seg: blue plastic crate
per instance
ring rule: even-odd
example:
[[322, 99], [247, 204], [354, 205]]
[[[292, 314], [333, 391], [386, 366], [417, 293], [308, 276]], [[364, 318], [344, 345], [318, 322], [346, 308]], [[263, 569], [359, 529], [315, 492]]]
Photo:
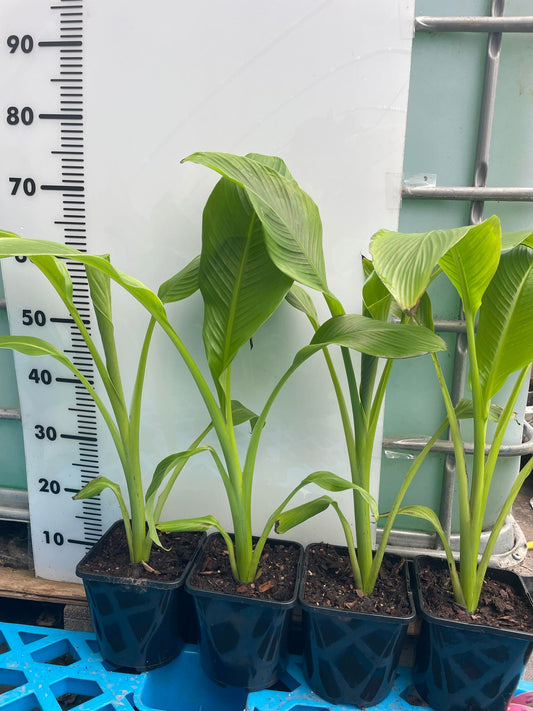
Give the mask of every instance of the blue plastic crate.
[[[355, 711], [357, 707], [346, 705], [332, 705], [312, 692], [304, 678], [302, 662], [298, 657], [292, 657], [282, 680], [289, 690], [283, 691], [269, 689], [249, 694], [245, 711]], [[388, 697], [377, 705], [371, 707], [373, 711], [420, 711], [420, 706], [409, 703], [410, 694], [417, 695], [412, 685], [410, 669], [398, 668], [393, 688]], [[516, 694], [533, 690], [533, 682], [522, 681]]]
[[[186, 646], [178, 658], [166, 666], [153, 671], [135, 674], [118, 671], [102, 660], [94, 634], [20, 625], [0, 622], [0, 710], [5, 711], [62, 711], [58, 698], [70, 694], [70, 702], [77, 701], [76, 711], [264, 711], [355, 711], [351, 706], [332, 706], [314, 694], [305, 683], [300, 657], [293, 657], [276, 688], [247, 694], [239, 689], [222, 687], [209, 680], [201, 669], [198, 650], [193, 646]], [[408, 702], [411, 685], [409, 670], [399, 669], [392, 692], [385, 701], [374, 707], [375, 711], [413, 711], [420, 708]], [[533, 691], [533, 682], [521, 682], [519, 692]]]
[[242, 711], [246, 704], [246, 692], [239, 689], [221, 688], [207, 678], [200, 667], [199, 654], [194, 646], [186, 646], [178, 658], [164, 667], [153, 671], [137, 674], [120, 672], [102, 660], [94, 634], [4, 623], [0, 623], [0, 693], [0, 710], [5, 711], [62, 711], [58, 699], [69, 693], [66, 702], [83, 701], [75, 706], [76, 711], [149, 711], [153, 709], [184, 711]]

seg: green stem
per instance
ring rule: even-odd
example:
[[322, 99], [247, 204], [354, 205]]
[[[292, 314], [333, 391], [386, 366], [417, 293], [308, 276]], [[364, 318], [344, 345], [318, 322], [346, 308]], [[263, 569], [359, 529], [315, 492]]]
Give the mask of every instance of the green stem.
[[133, 545], [134, 563], [142, 560], [149, 554], [150, 548], [146, 549], [147, 545], [146, 520], [140, 460], [140, 418], [143, 388], [145, 379], [147, 360], [152, 336], [155, 326], [155, 320], [152, 316], [148, 326], [141, 350], [130, 410], [128, 433], [128, 470], [126, 478], [130, 505]]
[[394, 523], [404, 498], [417, 472], [432, 448], [448, 427], [448, 419], [446, 419], [436, 432], [429, 440], [413, 461], [406, 474], [395, 498], [391, 509], [387, 516], [387, 521], [382, 533], [380, 542], [375, 554], [372, 566], [372, 570], [367, 583], [369, 587], [375, 585]]
[[359, 564], [358, 556], [356, 552], [353, 535], [348, 521], [342, 512], [337, 502], [333, 500], [331, 504], [337, 514], [342, 526], [348, 550], [354, 581], [357, 589], [366, 592]]

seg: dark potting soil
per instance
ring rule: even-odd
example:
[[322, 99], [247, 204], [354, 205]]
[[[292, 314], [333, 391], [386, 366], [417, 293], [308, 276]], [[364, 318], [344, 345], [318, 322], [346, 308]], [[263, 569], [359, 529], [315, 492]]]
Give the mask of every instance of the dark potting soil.
[[257, 598], [265, 600], [286, 601], [292, 599], [295, 593], [297, 571], [300, 549], [293, 544], [280, 542], [274, 544], [266, 543], [260, 562], [258, 575], [254, 582], [248, 584], [236, 582], [232, 575], [227, 548], [225, 543], [221, 536], [211, 535], [208, 540], [195, 574], [191, 578], [192, 585], [198, 589]]
[[347, 550], [321, 542], [308, 550], [308, 566], [304, 588], [304, 601], [310, 605], [360, 612], [405, 617], [411, 615], [411, 609], [405, 583], [404, 572], [405, 560], [400, 558], [385, 558], [381, 567], [374, 591], [371, 595], [366, 595], [356, 588]]
[[90, 558], [83, 567], [84, 572], [99, 573], [114, 576], [163, 581], [174, 581], [179, 577], [189, 562], [200, 539], [203, 534], [198, 532], [174, 533], [160, 533], [160, 539], [164, 549], [153, 544], [148, 564], [155, 572], [151, 572], [140, 563], [131, 564], [123, 526], [117, 526], [105, 539], [99, 547], [98, 555]]
[[518, 631], [533, 632], [533, 611], [526, 598], [518, 593], [511, 584], [491, 578], [489, 570], [482, 588], [479, 605], [476, 611], [472, 613], [466, 610], [458, 604], [454, 600], [448, 568], [428, 564], [421, 569], [419, 580], [425, 607], [431, 614], [441, 618], [495, 627], [506, 628]]

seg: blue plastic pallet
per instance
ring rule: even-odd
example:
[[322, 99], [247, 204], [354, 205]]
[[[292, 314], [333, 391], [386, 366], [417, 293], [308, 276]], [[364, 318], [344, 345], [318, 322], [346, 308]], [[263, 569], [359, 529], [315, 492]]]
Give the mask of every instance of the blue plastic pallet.
[[[94, 634], [12, 624], [0, 622], [0, 710], [5, 711], [61, 711], [60, 698], [70, 693], [70, 702], [77, 701], [76, 711], [313, 711], [320, 709], [335, 711], [354, 711], [352, 706], [332, 706], [314, 694], [305, 683], [300, 658], [292, 657], [277, 690], [266, 690], [248, 694], [238, 689], [221, 687], [209, 680], [201, 670], [197, 647], [187, 645], [178, 658], [163, 668], [139, 674], [126, 673], [116, 670], [102, 660]], [[411, 705], [404, 698], [410, 686], [409, 670], [401, 669], [397, 676], [393, 691], [385, 701], [374, 707], [375, 711], [407, 711], [419, 708]], [[533, 682], [522, 682], [519, 692], [533, 691]]]

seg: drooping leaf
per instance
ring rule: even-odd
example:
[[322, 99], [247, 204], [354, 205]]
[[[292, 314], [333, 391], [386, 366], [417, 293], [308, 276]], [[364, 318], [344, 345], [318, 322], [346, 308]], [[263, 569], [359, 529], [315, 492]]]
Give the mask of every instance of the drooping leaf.
[[450, 248], [439, 261], [439, 265], [446, 274], [460, 295], [465, 311], [475, 316], [480, 306], [484, 294], [497, 268], [500, 257], [501, 247], [501, 226], [497, 217], [491, 217], [480, 224], [472, 227], [464, 237]]
[[324, 511], [333, 503], [333, 499], [328, 496], [323, 496], [314, 500], [285, 511], [281, 514], [275, 524], [275, 529], [276, 533], [281, 534], [285, 533], [296, 526], [319, 514]]
[[157, 528], [162, 531], [167, 532], [203, 531], [208, 529], [214, 527], [220, 530], [220, 525], [217, 519], [211, 515], [201, 517], [178, 519], [162, 523], [158, 523]]
[[43, 356], [51, 356], [65, 366], [78, 377], [80, 374], [78, 370], [70, 360], [65, 355], [65, 354], [53, 345], [42, 339], [31, 336], [17, 336], [9, 335], [7, 336], [0, 336], [0, 348], [11, 349], [23, 354], [36, 357]]
[[468, 233], [470, 226], [447, 230], [436, 230], [426, 233], [414, 233], [410, 234], [381, 230], [374, 235], [370, 247], [376, 272], [403, 311], [411, 313], [415, 310], [422, 295], [431, 281], [435, 266], [446, 252]]
[[367, 317], [355, 314], [332, 317], [323, 324], [315, 334], [310, 344], [299, 351], [295, 356], [294, 363], [301, 363], [326, 345], [334, 344], [347, 347], [371, 355], [386, 358], [406, 358], [446, 349], [446, 345], [442, 339], [434, 333], [423, 327], [411, 324], [404, 324], [376, 321]]
[[316, 331], [319, 326], [318, 316], [314, 302], [309, 295], [303, 288], [294, 283], [286, 295], [285, 298], [290, 305], [306, 314]]
[[533, 362], [533, 249], [520, 245], [502, 254], [498, 268], [484, 296], [479, 316], [479, 323], [476, 336], [477, 355], [484, 400], [488, 401], [502, 387], [508, 376]]
[[192, 456], [201, 452], [207, 451], [209, 447], [200, 447], [169, 455], [159, 462], [155, 470], [150, 483], [146, 491], [145, 498], [147, 504], [152, 500], [167, 474], [178, 465], [183, 464]]
[[159, 286], [158, 295], [163, 304], [171, 303], [186, 299], [199, 289], [199, 280], [200, 254], [175, 275]]
[[232, 410], [232, 418], [234, 426], [237, 426], [244, 423], [250, 421], [252, 431], [258, 419], [258, 415], [246, 407], [240, 402], [236, 400], [231, 400]]
[[273, 264], [266, 248], [263, 227], [243, 189], [225, 178], [217, 183], [204, 208], [202, 232], [202, 249], [199, 273], [199, 283], [205, 305], [203, 335], [208, 362], [213, 376], [216, 381], [230, 364], [239, 350], [256, 332], [278, 307], [293, 282]]
[[26, 256], [30, 258], [50, 255], [70, 259], [97, 268], [107, 274], [133, 296], [153, 315], [160, 321], [167, 321], [166, 313], [163, 305], [157, 295], [138, 280], [113, 267], [109, 262], [102, 257], [85, 254], [69, 246], [49, 241], [23, 238], [6, 231], [0, 230], [0, 258], [19, 256]]
[[79, 500], [95, 497], [102, 493], [106, 489], [110, 489], [118, 498], [122, 496], [120, 487], [118, 484], [103, 476], [98, 476], [86, 484], [80, 491], [75, 494], [74, 499]]
[[302, 485], [314, 484], [328, 491], [337, 492], [349, 490], [353, 490], [364, 499], [369, 506], [376, 519], [379, 514], [376, 500], [370, 494], [370, 493], [360, 486], [331, 472], [327, 471], [318, 471], [309, 475], [302, 481]]
[[39, 269], [43, 273], [66, 302], [73, 305], [73, 286], [71, 277], [64, 262], [51, 256], [36, 257], [32, 260]]
[[324, 292], [328, 291], [322, 247], [322, 228], [318, 208], [309, 196], [299, 187], [295, 181], [285, 177], [265, 164], [249, 158], [223, 153], [201, 152], [190, 155], [186, 160], [209, 167], [244, 189], [264, 228], [265, 240], [270, 257], [277, 267], [290, 278], [302, 284]]

